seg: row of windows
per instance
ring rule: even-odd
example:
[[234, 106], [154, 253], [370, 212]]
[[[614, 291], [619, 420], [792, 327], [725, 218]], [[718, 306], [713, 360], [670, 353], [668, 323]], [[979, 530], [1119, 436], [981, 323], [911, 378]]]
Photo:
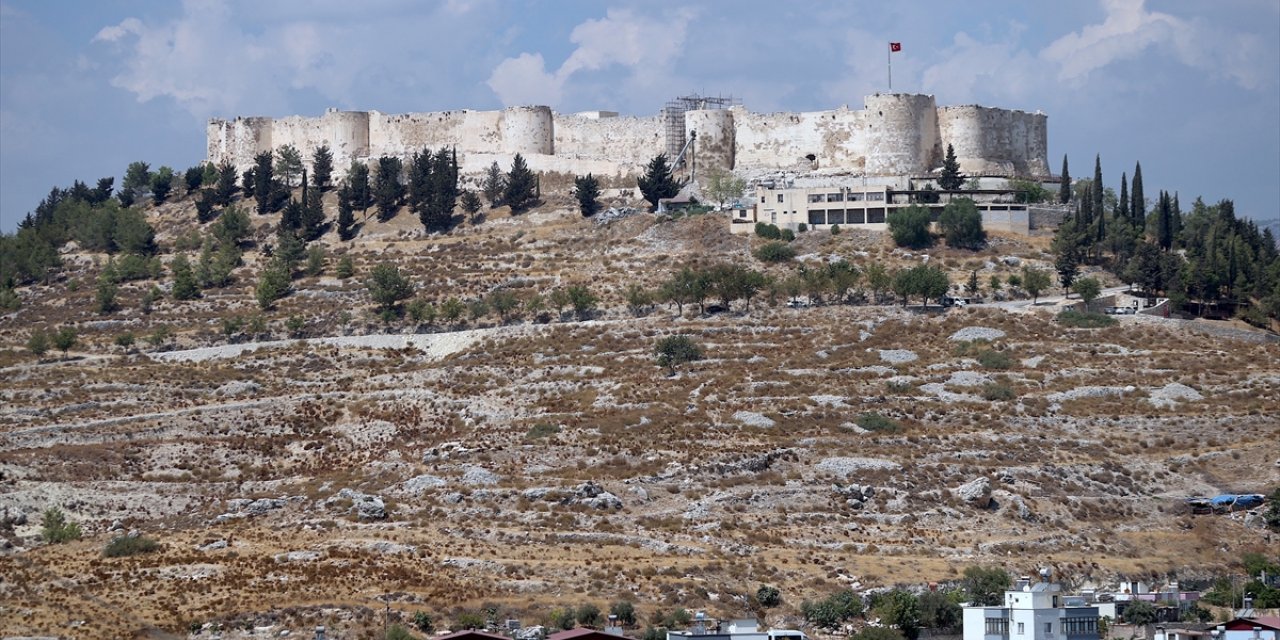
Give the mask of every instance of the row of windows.
[[1097, 617], [1068, 617], [1063, 619], [1063, 631], [1068, 635], [1085, 635], [1098, 633]]
[[[814, 194], [808, 194], [808, 203], [837, 202], [844, 202], [846, 199], [846, 194], [842, 192], [840, 193]], [[850, 192], [847, 196], [848, 201], [883, 201], [885, 196], [883, 192], [862, 193]]]
[[809, 210], [808, 215], [808, 224], [875, 224], [884, 223], [886, 214], [884, 208], [875, 208], [871, 209], [853, 209]]
[[986, 624], [985, 635], [991, 636], [993, 635], [998, 636], [1007, 637], [1009, 632], [1009, 620], [1006, 618], [986, 618], [985, 621]]

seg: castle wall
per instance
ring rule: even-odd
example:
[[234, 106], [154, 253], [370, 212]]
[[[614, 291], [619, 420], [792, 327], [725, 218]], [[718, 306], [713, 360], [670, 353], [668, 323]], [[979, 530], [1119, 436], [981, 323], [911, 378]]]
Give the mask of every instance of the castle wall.
[[[686, 132], [697, 131], [697, 170], [720, 168], [744, 171], [786, 169], [804, 171], [818, 169], [871, 177], [923, 175], [940, 167], [947, 142], [953, 144], [965, 174], [1049, 175], [1047, 156], [1047, 115], [977, 106], [937, 107], [932, 95], [878, 94], [865, 98], [865, 109], [756, 114], [738, 106], [728, 110], [695, 110], [684, 113]], [[207, 151], [210, 162], [229, 160], [242, 170], [252, 165], [255, 154], [292, 144], [309, 164], [316, 147], [327, 143], [334, 154], [335, 178], [341, 178], [351, 161], [390, 155], [406, 158], [426, 148], [456, 147], [465, 172], [501, 157], [500, 166], [508, 166], [513, 153], [525, 154], [531, 167], [571, 173], [637, 174], [651, 158], [665, 150], [666, 136], [661, 117], [614, 117], [601, 111], [577, 115], [557, 114], [545, 106], [488, 111], [461, 110], [427, 113], [391, 114], [329, 110], [321, 117], [249, 118], [210, 121], [207, 128]]]
[[[664, 151], [665, 139], [659, 117], [617, 117], [593, 118], [576, 115], [566, 115], [556, 114], [554, 146], [557, 156], [593, 162], [600, 161], [614, 161], [619, 167], [642, 167], [655, 156]], [[612, 174], [618, 172], [616, 168], [606, 173]]]
[[938, 108], [938, 128], [942, 149], [949, 143], [953, 146], [962, 172], [969, 174], [1022, 175], [1048, 175], [1047, 158], [1047, 117], [1041, 114], [971, 105]]
[[867, 158], [865, 169], [868, 174], [880, 175], [925, 173], [941, 162], [938, 156], [937, 109], [933, 96], [916, 94], [876, 94], [865, 98], [864, 122], [866, 128], [864, 152]]

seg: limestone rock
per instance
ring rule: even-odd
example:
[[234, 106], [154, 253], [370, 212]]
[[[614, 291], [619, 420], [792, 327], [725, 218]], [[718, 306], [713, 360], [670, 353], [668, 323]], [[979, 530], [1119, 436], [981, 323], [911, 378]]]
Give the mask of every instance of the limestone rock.
[[981, 509], [985, 509], [990, 506], [992, 497], [990, 480], [984, 476], [975, 479], [958, 487], [954, 490], [954, 494], [959, 498], [975, 508]]
[[463, 484], [472, 486], [487, 485], [495, 485], [500, 481], [500, 477], [496, 474], [480, 467], [471, 466], [467, 468], [463, 475], [461, 480]]

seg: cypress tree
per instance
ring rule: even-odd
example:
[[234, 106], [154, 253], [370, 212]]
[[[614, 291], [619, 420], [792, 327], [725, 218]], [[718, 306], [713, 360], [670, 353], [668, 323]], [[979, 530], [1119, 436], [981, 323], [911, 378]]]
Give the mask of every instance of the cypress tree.
[[1140, 162], [1136, 164], [1131, 190], [1131, 217], [1137, 227], [1142, 228], [1146, 225], [1146, 213]]
[[535, 201], [536, 177], [528, 168], [523, 156], [517, 153], [513, 159], [512, 166], [506, 177], [506, 185], [503, 197], [503, 202], [511, 207], [513, 213], [518, 213], [529, 207]]
[[1061, 179], [1059, 191], [1059, 200], [1060, 204], [1068, 204], [1071, 199], [1071, 180], [1068, 165], [1068, 157], [1064, 153], [1061, 175]]
[[[1175, 192], [1172, 202], [1170, 222], [1170, 228], [1171, 246], [1178, 246], [1179, 240], [1182, 228], [1182, 215], [1178, 198], [1178, 194]], [[1230, 213], [1232, 219], [1234, 219], [1234, 214]], [[1223, 201], [1228, 203], [1231, 201]]]
[[1116, 213], [1116, 217], [1121, 220], [1130, 220], [1128, 201], [1129, 199], [1127, 177], [1127, 173], [1122, 173], [1122, 177], [1121, 188]]
[[337, 221], [339, 238], [344, 241], [351, 240], [355, 235], [354, 225], [355, 221], [353, 211], [351, 189], [349, 185], [344, 182], [337, 192], [338, 202], [338, 217]]
[[313, 157], [313, 180], [315, 187], [322, 191], [328, 189], [333, 167], [332, 163], [333, 159], [330, 149], [327, 145], [322, 145], [315, 150]]
[[1165, 251], [1169, 251], [1172, 245], [1172, 209], [1173, 207], [1171, 199], [1167, 192], [1161, 191], [1159, 195], [1158, 206], [1156, 213], [1155, 230], [1156, 242], [1161, 249]]
[[1095, 156], [1095, 166], [1094, 177], [1091, 194], [1093, 198], [1093, 211], [1096, 216], [1098, 221], [1097, 240], [1101, 242], [1105, 237], [1105, 223], [1106, 213], [1104, 209], [1104, 190], [1100, 160], [1100, 154]]
[[272, 156], [270, 152], [263, 152], [255, 156], [255, 166], [253, 170], [254, 186], [253, 192], [256, 203], [256, 210], [259, 215], [264, 215], [270, 212], [274, 188], [273, 183], [273, 167]]

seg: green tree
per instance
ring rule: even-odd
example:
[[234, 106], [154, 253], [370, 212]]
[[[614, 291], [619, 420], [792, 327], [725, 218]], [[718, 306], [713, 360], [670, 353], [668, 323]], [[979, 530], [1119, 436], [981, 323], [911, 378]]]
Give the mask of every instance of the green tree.
[[1090, 277], [1086, 277], [1075, 281], [1070, 289], [1079, 295], [1085, 304], [1085, 311], [1089, 313], [1091, 302], [1099, 296], [1102, 288], [1100, 283], [1096, 278]]
[[369, 279], [366, 284], [371, 297], [378, 306], [379, 310], [384, 313], [393, 313], [401, 301], [411, 298], [414, 294], [414, 287], [411, 281], [401, 273], [397, 266], [383, 262], [374, 268]]
[[964, 570], [961, 585], [971, 603], [980, 606], [996, 606], [1004, 602], [1004, 593], [1011, 585], [1011, 579], [1007, 571], [1000, 567], [969, 566]]
[[775, 587], [767, 585], [763, 585], [756, 591], [756, 597], [757, 601], [762, 607], [769, 608], [773, 608], [781, 605], [782, 599], [780, 590]]
[[52, 337], [52, 345], [57, 349], [63, 352], [64, 357], [69, 350], [77, 344], [78, 337], [75, 329], [69, 326], [64, 326], [54, 333]]
[[450, 297], [441, 304], [440, 311], [441, 318], [448, 324], [452, 325], [456, 324], [465, 309], [465, 305], [456, 297]]
[[315, 149], [313, 154], [312, 167], [312, 178], [314, 186], [321, 191], [329, 189], [333, 166], [333, 157], [331, 151], [327, 145], [322, 145]]
[[68, 542], [79, 539], [82, 534], [81, 528], [77, 523], [68, 521], [64, 513], [59, 508], [51, 508], [44, 511], [42, 518], [41, 539], [48, 543], [53, 544]]
[[1146, 206], [1140, 162], [1136, 162], [1134, 173], [1131, 185], [1131, 218], [1137, 228], [1144, 228], [1146, 224]]
[[130, 200], [134, 198], [145, 196], [150, 191], [152, 179], [149, 163], [139, 161], [128, 164], [122, 186], [122, 194], [127, 193]]
[[463, 210], [473, 217], [479, 212], [483, 204], [479, 196], [473, 191], [468, 189], [463, 191], [460, 200]]
[[1067, 204], [1071, 201], [1072, 189], [1071, 180], [1068, 167], [1068, 156], [1064, 154], [1060, 178], [1059, 195], [1058, 200], [1060, 204]]
[[289, 293], [291, 286], [291, 268], [286, 261], [277, 255], [265, 267], [260, 274], [258, 282], [255, 288], [255, 297], [261, 309], [266, 310], [272, 308], [276, 301], [284, 297]]
[[814, 602], [806, 600], [801, 603], [800, 610], [805, 619], [811, 624], [821, 629], [834, 630], [846, 621], [863, 614], [864, 606], [862, 601], [851, 589], [845, 589], [835, 593], [820, 601]]
[[29, 351], [38, 358], [42, 357], [50, 348], [48, 335], [43, 332], [37, 331], [31, 334], [26, 345]]
[[259, 215], [264, 215], [274, 211], [275, 200], [273, 196], [275, 189], [274, 170], [271, 152], [264, 152], [255, 155], [255, 165], [253, 169], [254, 184], [253, 193], [256, 203], [256, 210]]
[[1144, 626], [1148, 625], [1156, 621], [1158, 617], [1155, 607], [1149, 602], [1141, 600], [1134, 600], [1129, 602], [1122, 615], [1124, 619], [1128, 624]]
[[104, 315], [116, 311], [119, 307], [117, 299], [118, 290], [116, 274], [112, 263], [108, 262], [107, 266], [99, 276], [96, 293], [97, 312]]
[[521, 154], [517, 153], [512, 160], [512, 166], [505, 178], [505, 187], [501, 201], [511, 207], [513, 213], [522, 212], [533, 205], [536, 200], [535, 188], [537, 178], [528, 168], [525, 160]]
[[938, 182], [941, 189], [946, 190], [956, 190], [961, 188], [965, 180], [965, 176], [961, 174], [959, 164], [955, 154], [953, 146], [949, 143], [946, 150], [943, 166]]
[[980, 285], [976, 269], [972, 270], [969, 278], [965, 286], [966, 293], [971, 297], [977, 297], [980, 291]]
[[921, 627], [944, 630], [956, 630], [962, 628], [963, 618], [963, 610], [955, 599], [956, 593], [940, 591], [927, 591], [917, 596]]
[[725, 203], [742, 197], [746, 184], [744, 180], [729, 172], [719, 169], [715, 169], [707, 174], [706, 183], [703, 191], [708, 198], [718, 203], [719, 208], [724, 208]]
[[599, 624], [601, 617], [601, 611], [595, 604], [587, 603], [577, 608], [575, 613], [577, 621], [580, 625], [593, 627]]
[[612, 604], [610, 608], [610, 614], [615, 617], [619, 625], [626, 627], [631, 627], [635, 626], [637, 621], [635, 607], [631, 601], [627, 600], [621, 600]]
[[659, 339], [655, 345], [655, 355], [659, 366], [665, 367], [670, 375], [674, 375], [676, 366], [703, 359], [703, 354], [699, 346], [688, 335], [674, 335]]
[[191, 300], [200, 296], [200, 288], [191, 265], [185, 255], [179, 254], [173, 258], [169, 266], [173, 276], [173, 282], [172, 295], [175, 300]]
[[868, 287], [871, 289], [876, 302], [879, 302], [885, 293], [891, 290], [893, 279], [882, 263], [878, 263], [869, 264], [866, 270], [866, 278]]
[[576, 317], [580, 320], [585, 320], [591, 317], [596, 309], [598, 302], [597, 296], [590, 291], [585, 285], [575, 285], [569, 287], [566, 292], [568, 297], [568, 302], [573, 309]]
[[188, 195], [194, 194], [198, 192], [203, 183], [203, 177], [204, 167], [199, 164], [191, 167], [186, 170], [183, 175], [183, 184]]
[[303, 174], [304, 168], [301, 154], [292, 144], [287, 144], [276, 149], [274, 167], [275, 174], [279, 175], [286, 186], [292, 187], [298, 184], [299, 177]]
[[1022, 272], [1021, 285], [1027, 292], [1033, 296], [1033, 304], [1037, 303], [1039, 293], [1048, 289], [1050, 285], [1050, 281], [1048, 273], [1044, 270], [1028, 267], [1024, 267]]
[[968, 198], [954, 199], [945, 206], [939, 218], [939, 226], [946, 240], [947, 246], [976, 250], [982, 248], [986, 242], [986, 234], [983, 228], [981, 214], [972, 200]]
[[239, 207], [232, 207], [224, 211], [215, 224], [210, 227], [209, 231], [220, 245], [238, 245], [250, 236], [251, 228], [251, 223], [247, 213]]
[[674, 178], [665, 153], [661, 153], [653, 158], [647, 165], [645, 173], [638, 178], [638, 186], [645, 200], [649, 201], [651, 210], [656, 210], [659, 200], [673, 197], [679, 193], [680, 186]]
[[342, 241], [348, 241], [354, 238], [356, 234], [354, 213], [350, 186], [345, 181], [337, 191], [338, 208], [337, 229], [339, 237]]
[[917, 637], [920, 627], [920, 613], [918, 600], [914, 594], [900, 590], [895, 590], [888, 593], [881, 595], [876, 604], [876, 611], [883, 623], [896, 628], [910, 640]]
[[916, 249], [924, 248], [932, 244], [932, 236], [929, 230], [931, 219], [930, 213], [927, 208], [916, 205], [893, 210], [887, 215], [887, 226], [896, 245]]
[[498, 313], [500, 319], [503, 324], [507, 323], [514, 311], [519, 308], [520, 302], [516, 295], [507, 289], [496, 289], [488, 295], [488, 306]]
[[486, 171], [481, 187], [484, 196], [489, 202], [490, 208], [495, 208], [501, 204], [502, 195], [506, 188], [505, 179], [505, 175], [501, 170], [497, 162], [495, 160]]
[[299, 231], [302, 238], [308, 241], [317, 240], [326, 231], [325, 216], [319, 188], [307, 189], [304, 183], [301, 216]]
[[214, 189], [214, 204], [221, 206], [228, 206], [238, 189], [238, 181], [239, 175], [234, 165], [228, 161], [224, 161], [218, 168], [218, 179]]
[[152, 176], [150, 184], [153, 200], [156, 204], [160, 204], [166, 201], [172, 190], [174, 176], [174, 172], [170, 167], [162, 166]]
[[574, 195], [579, 204], [580, 211], [584, 217], [593, 216], [600, 208], [599, 198], [600, 190], [598, 180], [590, 173], [585, 176], [580, 176], [575, 179]]
[[379, 220], [385, 222], [394, 217], [402, 203], [405, 188], [401, 181], [401, 176], [403, 169], [403, 162], [397, 157], [383, 156], [378, 159], [378, 170], [373, 190], [374, 199], [376, 202]]
[[354, 275], [354, 265], [353, 260], [350, 255], [343, 255], [339, 260], [335, 270], [335, 275], [340, 279], [348, 279]]
[[430, 615], [422, 611], [417, 611], [413, 617], [413, 626], [419, 631], [430, 634], [434, 629], [434, 620]]
[[1122, 171], [1121, 188], [1116, 210], [1116, 218], [1130, 222], [1132, 224], [1129, 205], [1129, 197], [1127, 173]]

